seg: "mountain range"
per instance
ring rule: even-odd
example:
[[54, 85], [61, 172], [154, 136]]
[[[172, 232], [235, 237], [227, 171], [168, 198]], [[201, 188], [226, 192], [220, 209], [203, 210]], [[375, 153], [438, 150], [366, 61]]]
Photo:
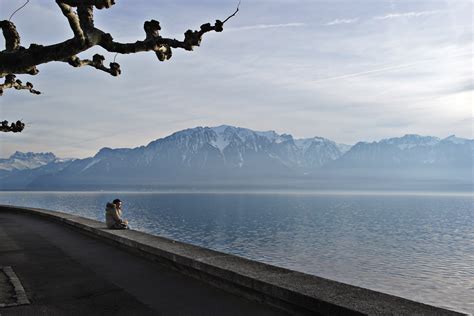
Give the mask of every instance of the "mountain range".
[[17, 152], [7, 159], [0, 159], [0, 189], [73, 189], [163, 186], [191, 186], [250, 185], [291, 187], [300, 186], [345, 188], [370, 183], [385, 183], [390, 182], [404, 184], [428, 180], [440, 183], [472, 186], [472, 176], [474, 152], [474, 140], [452, 136], [442, 139], [430, 136], [406, 135], [402, 137], [386, 139], [376, 142], [360, 142], [351, 146], [320, 137], [297, 139], [288, 134], [278, 134], [273, 131], [260, 132], [244, 128], [223, 125], [216, 127], [199, 127], [183, 130], [151, 142], [147, 145], [134, 148], [102, 148], [93, 158], [61, 160], [51, 153], [23, 153]]

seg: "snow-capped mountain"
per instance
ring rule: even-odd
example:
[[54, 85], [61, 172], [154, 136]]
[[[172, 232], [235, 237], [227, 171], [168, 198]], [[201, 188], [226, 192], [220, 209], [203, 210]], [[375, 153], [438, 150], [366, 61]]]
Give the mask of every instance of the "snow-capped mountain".
[[244, 128], [223, 125], [216, 127], [197, 127], [177, 132], [167, 137], [156, 140], [145, 146], [129, 149], [117, 149], [103, 148], [93, 157], [76, 161], [62, 172], [62, 176], [71, 175], [83, 177], [116, 177], [141, 178], [146, 177], [155, 178], [167, 178], [181, 176], [191, 177], [196, 176], [227, 175], [248, 176], [293, 174], [297, 172], [307, 172], [320, 167], [330, 161], [339, 158], [342, 154], [335, 142], [319, 137], [296, 140], [290, 135], [277, 133], [273, 131], [259, 132]]
[[474, 152], [474, 140], [465, 139], [452, 136], [442, 139], [436, 137], [413, 135], [405, 135], [404, 137], [384, 139], [378, 142], [360, 142], [355, 145], [339, 159], [332, 164], [333, 167], [347, 167], [351, 168], [358, 167], [370, 168], [419, 167], [451, 167], [455, 168], [472, 167]]
[[320, 137], [313, 137], [315, 138], [300, 139], [295, 141], [296, 146], [298, 147], [299, 151], [302, 155], [302, 165], [308, 169], [319, 168], [323, 166], [329, 162], [336, 160], [342, 156], [347, 145], [339, 144], [324, 138]]
[[455, 135], [451, 135], [443, 140], [443, 141], [448, 142], [455, 144], [459, 144], [462, 145], [467, 144], [471, 144], [471, 147], [474, 143], [474, 140], [472, 140], [456, 137]]
[[34, 152], [23, 153], [17, 151], [7, 159], [0, 159], [0, 189], [23, 189], [27, 187], [27, 185], [39, 177], [50, 174], [56, 174], [75, 160], [72, 159], [62, 159], [57, 157], [52, 153], [32, 153]]
[[[14, 177], [4, 178], [14, 183], [23, 184], [28, 188], [64, 188], [115, 187], [161, 185], [236, 183], [284, 183], [306, 179], [317, 179], [318, 186], [332, 185], [341, 180], [359, 188], [361, 182], [377, 178], [385, 183], [389, 177], [398, 177], [403, 174], [405, 180], [429, 174], [432, 179], [466, 179], [471, 184], [474, 154], [474, 141], [451, 136], [444, 139], [428, 136], [410, 135], [373, 142], [360, 142], [353, 146], [345, 145], [320, 137], [297, 139], [288, 134], [279, 134], [273, 131], [260, 132], [244, 128], [223, 125], [216, 127], [199, 127], [183, 130], [140, 147], [113, 149], [104, 147], [93, 157], [71, 161], [61, 164], [56, 160], [34, 169], [16, 170]], [[6, 160], [17, 162], [21, 154], [16, 154]], [[39, 161], [42, 154], [27, 154]]]
[[[224, 125], [216, 127], [199, 127], [178, 132], [166, 138], [157, 140], [144, 148], [145, 155], [156, 159], [167, 160], [167, 158], [177, 154], [183, 166], [192, 166], [196, 168], [206, 168], [210, 166], [236, 169], [240, 172], [244, 169], [253, 169], [257, 168], [261, 171], [268, 170], [269, 174], [281, 169], [285, 171], [301, 169], [305, 170], [319, 167], [332, 160], [339, 158], [342, 154], [335, 142], [319, 137], [304, 139], [295, 139], [289, 134], [278, 134], [273, 131], [261, 132], [243, 128]], [[169, 155], [163, 155], [164, 151]], [[173, 151], [172, 155], [169, 150]]]
[[29, 152], [25, 153], [17, 151], [7, 159], [0, 159], [0, 170], [8, 171], [19, 170], [32, 169], [40, 167], [45, 165], [51, 162], [56, 160], [57, 158], [54, 154], [50, 152], [46, 153], [37, 153]]

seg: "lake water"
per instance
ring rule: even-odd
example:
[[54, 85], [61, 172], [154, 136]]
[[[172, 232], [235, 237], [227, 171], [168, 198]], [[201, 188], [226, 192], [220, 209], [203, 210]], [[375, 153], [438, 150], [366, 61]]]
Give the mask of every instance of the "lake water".
[[118, 197], [124, 201], [124, 217], [129, 219], [133, 228], [146, 232], [331, 279], [396, 295], [418, 301], [467, 313], [474, 313], [474, 195], [341, 193], [285, 194], [260, 193], [130, 193], [44, 192], [0, 192], [0, 204], [9, 204], [57, 210], [103, 221], [105, 203]]

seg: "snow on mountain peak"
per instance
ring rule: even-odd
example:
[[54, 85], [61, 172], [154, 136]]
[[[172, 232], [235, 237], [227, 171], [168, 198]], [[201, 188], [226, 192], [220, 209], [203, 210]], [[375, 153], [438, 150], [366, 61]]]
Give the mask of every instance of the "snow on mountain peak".
[[223, 125], [212, 129], [215, 133], [216, 134], [216, 138], [212, 140], [211, 140], [210, 144], [218, 149], [222, 153], [225, 148], [229, 145], [230, 141], [229, 137], [225, 134], [225, 130], [229, 127], [227, 126]]
[[469, 139], [460, 138], [455, 136], [456, 135], [452, 135], [448, 137], [442, 140], [444, 141], [448, 141], [455, 144], [467, 144], [465, 143], [469, 141]]
[[225, 132], [225, 130], [230, 129], [235, 129], [235, 127], [227, 125], [219, 125], [221, 126], [211, 127], [209, 128], [211, 129], [218, 134], [221, 134]]
[[45, 153], [39, 153], [27, 152], [25, 153], [17, 151], [7, 159], [0, 159], [0, 169], [6, 170], [10, 171], [15, 169], [20, 170], [29, 169], [33, 169], [47, 164], [57, 159], [55, 155], [51, 152]]
[[266, 138], [271, 142], [276, 141], [280, 138], [280, 134], [279, 136], [275, 131], [256, 131], [255, 133], [259, 136]]
[[311, 138], [296, 139], [294, 144], [305, 152], [312, 146], [319, 146], [323, 145], [328, 144], [336, 146], [336, 143], [328, 139], [321, 137], [316, 136]]
[[340, 151], [342, 155], [343, 154], [344, 154], [349, 151], [352, 147], [351, 145], [344, 144], [340, 143], [336, 143], [336, 145]]
[[37, 153], [29, 152], [23, 153], [25, 152], [16, 151], [15, 153], [11, 155], [9, 159], [14, 159], [25, 160], [35, 158], [39, 158], [52, 159], [56, 158], [54, 154], [50, 152], [44, 153]]
[[229, 144], [233, 137], [237, 137], [243, 142], [247, 141], [249, 138], [254, 140], [258, 137], [262, 137], [267, 139], [270, 143], [279, 141], [280, 137], [275, 131], [255, 131], [245, 128], [236, 127], [227, 125], [221, 125], [216, 127], [210, 127], [209, 129], [213, 131], [216, 135], [216, 138], [210, 142], [211, 145], [217, 148], [222, 152]]
[[382, 144], [387, 144], [396, 146], [402, 150], [410, 149], [419, 146], [432, 146], [437, 144], [440, 140], [439, 138], [431, 136], [422, 136], [414, 134], [407, 134], [402, 137], [394, 138], [384, 139], [379, 142]]

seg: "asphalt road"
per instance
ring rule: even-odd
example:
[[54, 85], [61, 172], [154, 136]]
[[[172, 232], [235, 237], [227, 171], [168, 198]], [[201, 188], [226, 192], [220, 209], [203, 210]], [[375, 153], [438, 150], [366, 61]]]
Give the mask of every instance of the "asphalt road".
[[30, 305], [0, 308], [0, 316], [17, 315], [247, 315], [285, 315], [282, 311], [223, 291], [207, 284], [98, 240], [80, 233], [60, 224], [31, 216], [0, 211], [0, 266], [11, 266], [19, 278], [31, 303]]

